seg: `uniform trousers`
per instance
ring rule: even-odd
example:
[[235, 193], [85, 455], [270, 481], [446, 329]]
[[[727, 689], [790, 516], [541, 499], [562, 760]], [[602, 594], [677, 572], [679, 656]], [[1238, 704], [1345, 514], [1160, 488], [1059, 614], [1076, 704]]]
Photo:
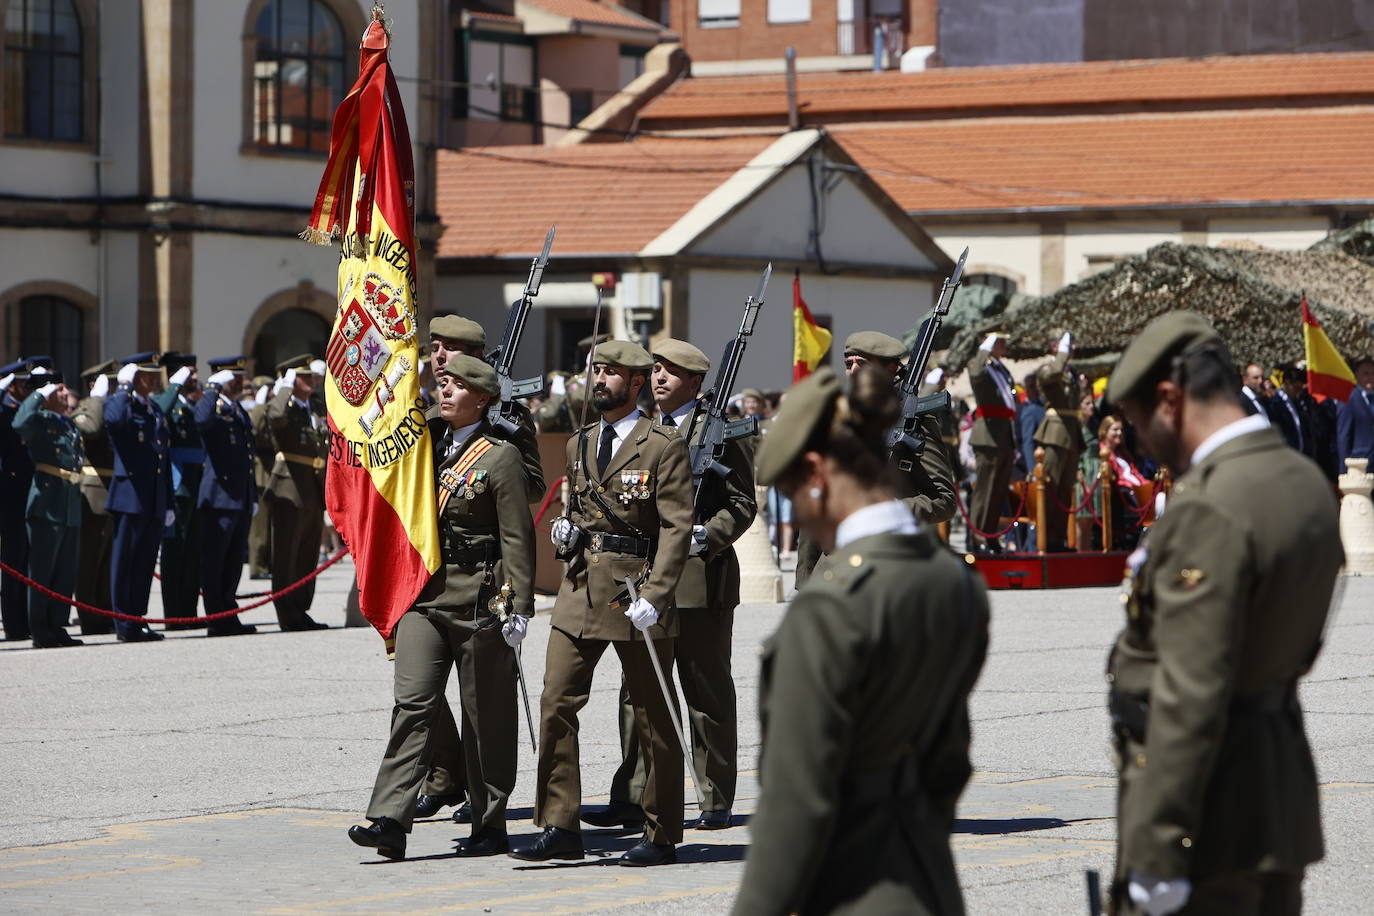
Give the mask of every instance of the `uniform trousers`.
[[[259, 510], [252, 518], [250, 523], [248, 543], [248, 561], [251, 576], [255, 578], [269, 578], [271, 573], [271, 499], [264, 494], [258, 500]], [[265, 485], [265, 481], [260, 481], [260, 486]]]
[[[64, 596], [72, 597], [79, 560], [79, 526], [29, 519], [28, 526], [29, 558], [29, 577]], [[30, 630], [33, 640], [43, 642], [55, 642], [63, 635], [70, 615], [69, 606], [34, 589], [30, 589], [28, 614]]]
[[[1014, 450], [991, 447], [974, 447], [976, 480], [969, 514], [975, 528], [993, 534], [1001, 528], [1000, 522], [1011, 478]], [[979, 536], [970, 531], [970, 539]]]
[[[248, 535], [250, 509], [236, 510], [207, 508], [198, 509], [196, 525], [200, 532], [199, 543], [200, 558], [198, 578], [201, 584], [207, 616], [238, 607], [236, 595], [242, 573], [246, 543]], [[225, 618], [208, 624], [210, 631], [238, 629], [233, 618]]]
[[[162, 512], [142, 513], [111, 512], [114, 522], [114, 532], [111, 565], [111, 589], [112, 609], [123, 614], [146, 616], [148, 603], [163, 529]], [[116, 634], [125, 635], [140, 630], [142, 625], [130, 621], [116, 620]]]
[[[26, 519], [27, 485], [21, 495], [16, 489], [0, 482], [0, 561], [21, 573], [28, 569], [29, 546]], [[17, 579], [7, 574], [0, 574], [0, 619], [3, 623], [6, 639], [15, 640], [30, 638], [27, 587]], [[7, 472], [0, 472], [5, 476], [9, 476]]]
[[[197, 558], [201, 555], [201, 531], [194, 496], [180, 494], [174, 498], [175, 522], [164, 534], [161, 551], [160, 582], [165, 617], [197, 617], [201, 586], [200, 563]], [[175, 628], [190, 628], [195, 624], [184, 624]]]
[[[438, 700], [438, 709], [431, 736], [431, 754], [428, 774], [421, 793], [433, 796], [454, 796], [466, 793], [466, 766], [462, 737], [446, 697], [441, 695]], [[462, 675], [459, 671], [459, 689], [462, 690]]]
[[[317, 566], [323, 529], [323, 509], [317, 506], [298, 507], [282, 499], [273, 499], [271, 511], [271, 582], [273, 591], [279, 591], [295, 583], [314, 570]], [[303, 623], [312, 605], [315, 589], [315, 579], [290, 593], [277, 598], [274, 603], [279, 623], [284, 630]]]
[[484, 831], [504, 834], [506, 807], [516, 779], [518, 727], [514, 652], [505, 642], [498, 625], [478, 631], [470, 607], [461, 611], [416, 608], [403, 616], [395, 629], [395, 697], [391, 733], [367, 811], [368, 818], [390, 817], [410, 831], [417, 799], [428, 768], [433, 729], [450, 670], [457, 664], [460, 672], [465, 763], [474, 837]]
[[[113, 536], [112, 520], [108, 514], [97, 515], [83, 499], [82, 506], [82, 521], [79, 539], [79, 554], [81, 561], [77, 576], [75, 598], [80, 601], [98, 608], [107, 609], [111, 607], [111, 556]], [[82, 635], [106, 634], [114, 631], [113, 621], [108, 617], [77, 609]]]
[[[1192, 889], [1187, 903], [1174, 916], [1299, 916], [1302, 911], [1302, 889], [1303, 873], [1246, 871], [1234, 871], [1192, 880]], [[1124, 916], [1136, 916], [1144, 912], [1133, 904], [1123, 890], [1121, 895], [1125, 903], [1117, 911]]]
[[1076, 505], [1075, 486], [1077, 479], [1079, 450], [1043, 443], [1046, 480], [1046, 502], [1045, 513], [1048, 545], [1052, 547], [1067, 545], [1068, 514], [1066, 510]]
[[[733, 609], [678, 609], [679, 631], [673, 652], [690, 725], [693, 755], [694, 780], [702, 794], [704, 811], [728, 810], [733, 807], [737, 778], [737, 704], [731, 668]], [[640, 803], [645, 785], [645, 770], [636, 729], [634, 708], [622, 679], [620, 719], [622, 762], [613, 777], [610, 792], [611, 803]]]
[[[682, 841], [683, 785], [683, 759], [670, 714], [643, 644], [638, 641], [614, 641], [577, 638], [555, 627], [550, 629], [541, 710], [535, 824], [580, 832], [581, 781], [578, 740], [578, 713], [588, 703], [595, 667], [608, 646], [614, 646], [622, 668], [629, 697], [635, 708], [635, 723], [646, 764], [645, 785], [642, 798], [648, 840], [658, 844], [676, 844]], [[654, 643], [663, 671], [671, 671], [674, 651], [672, 639], [658, 638]], [[669, 682], [673, 704], [677, 703], [675, 691]]]

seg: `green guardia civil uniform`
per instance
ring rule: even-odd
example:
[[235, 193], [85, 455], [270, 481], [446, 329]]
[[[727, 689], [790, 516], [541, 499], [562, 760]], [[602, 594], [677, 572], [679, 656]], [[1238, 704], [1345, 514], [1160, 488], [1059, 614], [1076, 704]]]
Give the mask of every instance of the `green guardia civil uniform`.
[[[82, 518], [79, 539], [79, 554], [82, 559], [77, 571], [75, 594], [76, 600], [105, 610], [111, 607], [110, 586], [110, 569], [113, 541], [113, 524], [105, 508], [109, 482], [113, 477], [114, 454], [104, 427], [103, 411], [104, 397], [88, 396], [80, 401], [72, 416], [73, 421], [80, 433], [87, 461], [81, 470]], [[111, 633], [115, 629], [110, 618], [78, 609], [77, 613], [83, 635]], [[99, 374], [107, 367], [97, 366], [84, 375]]]
[[[173, 479], [174, 524], [163, 531], [159, 569], [165, 618], [186, 618], [198, 616], [200, 588], [200, 527], [196, 522], [196, 509], [206, 454], [199, 429], [194, 418], [193, 407], [181, 395], [182, 385], [168, 385], [164, 391], [153, 398], [167, 419]], [[182, 363], [166, 361], [169, 354], [165, 354], [162, 360], [170, 373]]]
[[[1126, 624], [1110, 653], [1107, 674], [1118, 763], [1118, 913], [1137, 913], [1123, 889], [1131, 871], [1166, 880], [1189, 878], [1193, 888], [1182, 914], [1300, 913], [1303, 869], [1323, 856], [1318, 782], [1298, 695], [1298, 679], [1309, 671], [1319, 651], [1336, 577], [1344, 561], [1336, 499], [1317, 465], [1286, 446], [1278, 433], [1249, 418], [1220, 433], [1221, 444], [1177, 478], [1165, 511], [1133, 558], [1135, 570], [1126, 597]], [[1116, 403], [1146, 388], [1180, 352], [1220, 341], [1210, 324], [1194, 312], [1172, 312], [1154, 321], [1126, 351], [1109, 385], [1108, 398]]]
[[271, 498], [267, 492], [275, 462], [275, 452], [270, 426], [267, 422], [267, 404], [263, 402], [249, 409], [248, 414], [253, 427], [258, 450], [255, 455], [255, 475], [258, 494], [258, 509], [250, 523], [248, 543], [248, 563], [250, 577], [258, 579], [271, 577]]
[[1079, 417], [1079, 385], [1066, 372], [1069, 353], [1065, 350], [1037, 368], [1036, 375], [1046, 407], [1045, 415], [1034, 433], [1034, 442], [1045, 449], [1044, 461], [1047, 491], [1045, 512], [1048, 544], [1052, 547], [1064, 547], [1067, 543], [1068, 510], [1076, 504], [1075, 494], [1079, 459], [1083, 443], [1082, 423]]

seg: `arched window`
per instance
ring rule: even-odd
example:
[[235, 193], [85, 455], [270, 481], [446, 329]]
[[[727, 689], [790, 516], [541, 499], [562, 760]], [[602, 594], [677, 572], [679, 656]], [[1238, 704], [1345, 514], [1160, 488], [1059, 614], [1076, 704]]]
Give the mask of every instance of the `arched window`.
[[276, 313], [263, 324], [253, 345], [254, 370], [259, 374], [272, 375], [275, 365], [284, 360], [303, 353], [311, 353], [322, 358], [330, 330], [328, 322], [316, 312], [301, 308], [292, 307]]
[[8, 0], [4, 15], [4, 115], [6, 136], [48, 140], [81, 141], [83, 132], [83, 39], [81, 25], [73, 0]]
[[17, 304], [19, 332], [18, 352], [25, 355], [48, 355], [53, 358], [55, 366], [70, 378], [76, 378], [85, 365], [83, 311], [78, 305], [56, 295], [39, 294], [23, 297]]
[[323, 0], [272, 0], [260, 9], [254, 27], [254, 48], [252, 86], [252, 139], [258, 146], [273, 149], [328, 152], [330, 120], [345, 91], [344, 77], [346, 56], [343, 30], [339, 19]]

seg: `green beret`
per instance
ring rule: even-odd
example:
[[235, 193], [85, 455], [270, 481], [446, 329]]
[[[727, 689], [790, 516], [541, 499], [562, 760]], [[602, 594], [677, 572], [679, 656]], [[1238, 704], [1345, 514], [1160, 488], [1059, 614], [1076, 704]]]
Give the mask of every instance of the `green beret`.
[[581, 349], [589, 349], [598, 344], [604, 343], [612, 339], [612, 335], [608, 333], [600, 333], [595, 335], [588, 335], [577, 342], [577, 347]]
[[113, 360], [106, 360], [82, 371], [81, 375], [82, 379], [88, 381], [97, 376], [104, 375], [115, 375], [120, 365]]
[[668, 338], [653, 346], [653, 357], [668, 362], [694, 373], [703, 374], [709, 372], [711, 365], [709, 360], [701, 350], [686, 341]]
[[812, 374], [788, 391], [767, 435], [759, 446], [755, 463], [756, 481], [760, 486], [770, 486], [800, 457], [817, 427], [828, 419], [841, 392], [841, 384], [833, 370], [827, 367]]
[[1164, 366], [1175, 357], [1196, 346], [1222, 340], [1211, 323], [1199, 313], [1181, 310], [1164, 314], [1152, 320], [1128, 347], [1110, 376], [1106, 393], [1108, 401], [1116, 403], [1140, 394], [1145, 386], [1165, 376]]
[[297, 355], [280, 362], [275, 366], [277, 374], [282, 375], [287, 371], [294, 369], [298, 375], [313, 374], [311, 365], [315, 358], [311, 353]]
[[439, 338], [475, 347], [486, 348], [485, 333], [481, 325], [470, 319], [453, 314], [436, 316], [429, 323], [429, 334], [431, 338]]
[[908, 354], [907, 349], [900, 340], [884, 333], [871, 331], [853, 333], [845, 340], [844, 355], [859, 354], [867, 357], [885, 360], [900, 360]]
[[761, 401], [765, 399], [762, 392], [754, 388], [745, 388], [739, 394], [740, 399], [754, 398]]
[[651, 370], [653, 363], [652, 357], [641, 347], [629, 341], [617, 340], [610, 340], [596, 346], [592, 359], [593, 364], [599, 363], [626, 368], [632, 370]]
[[463, 381], [471, 388], [488, 395], [495, 396], [499, 394], [500, 388], [495, 370], [487, 363], [480, 359], [466, 354], [458, 354], [451, 357], [439, 374], [450, 375]]

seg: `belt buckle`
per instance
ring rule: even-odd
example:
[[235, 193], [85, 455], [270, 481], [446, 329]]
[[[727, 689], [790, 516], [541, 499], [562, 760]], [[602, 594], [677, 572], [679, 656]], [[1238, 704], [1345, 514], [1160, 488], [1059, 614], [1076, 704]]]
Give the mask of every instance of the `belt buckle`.
[[604, 534], [600, 532], [593, 532], [590, 539], [591, 549], [594, 552], [603, 552], [604, 548]]

